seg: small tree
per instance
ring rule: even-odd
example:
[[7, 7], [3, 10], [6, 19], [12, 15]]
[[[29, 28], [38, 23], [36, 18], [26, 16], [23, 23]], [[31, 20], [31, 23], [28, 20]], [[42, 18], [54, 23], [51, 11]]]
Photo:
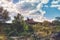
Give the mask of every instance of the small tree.
[[28, 25], [26, 23], [23, 19], [23, 16], [20, 14], [18, 14], [18, 15], [14, 17], [13, 24], [13, 26], [17, 33], [19, 34], [23, 32], [27, 32], [29, 29]]
[[56, 20], [60, 21], [60, 17], [56, 17]]
[[60, 24], [60, 17], [56, 17], [56, 18], [52, 23], [56, 25], [54, 26], [59, 26]]
[[9, 14], [8, 11], [3, 9], [3, 7], [0, 7], [0, 22], [2, 23], [3, 22], [4, 23], [10, 19], [9, 15], [7, 14]]
[[15, 23], [18, 22], [22, 24], [23, 20], [23, 16], [20, 16], [22, 15], [18, 13], [18, 15], [16, 16], [14, 16], [14, 20], [11, 22]]
[[4, 10], [3, 15], [2, 15], [4, 20], [6, 21], [7, 20], [8, 22], [9, 18], [9, 14], [7, 13], [10, 13], [6, 10]]
[[2, 13], [3, 9], [3, 7], [0, 7], [0, 13]]

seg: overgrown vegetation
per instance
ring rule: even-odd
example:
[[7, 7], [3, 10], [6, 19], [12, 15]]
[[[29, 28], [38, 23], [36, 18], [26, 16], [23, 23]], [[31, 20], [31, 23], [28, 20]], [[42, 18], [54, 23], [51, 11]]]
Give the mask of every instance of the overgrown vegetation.
[[[22, 15], [18, 13], [18, 15], [14, 17], [14, 19], [10, 25], [6, 25], [2, 28], [3, 32], [8, 36], [21, 36], [22, 35], [23, 36], [28, 35], [32, 36], [30, 35], [36, 35], [40, 37], [45, 37], [50, 35], [55, 32], [59, 32], [60, 30], [60, 17], [56, 17], [56, 20], [55, 20], [51, 22], [45, 21], [41, 23], [42, 22], [38, 22], [38, 23], [33, 25], [25, 23], [27, 22], [22, 19], [24, 19]], [[7, 22], [10, 18], [8, 15], [9, 12], [7, 10], [3, 10], [2, 6], [0, 9], [1, 14], [0, 15], [3, 20], [4, 21], [0, 21], [0, 23], [6, 23], [6, 20]], [[1, 26], [0, 26], [0, 28], [3, 27]], [[0, 30], [1, 30], [1, 29], [0, 29]]]

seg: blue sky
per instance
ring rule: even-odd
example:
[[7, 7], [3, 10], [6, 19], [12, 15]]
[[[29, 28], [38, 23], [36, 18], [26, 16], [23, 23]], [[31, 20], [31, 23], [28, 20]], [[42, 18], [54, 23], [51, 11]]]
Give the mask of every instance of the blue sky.
[[20, 0], [13, 0], [14, 3], [18, 2]]
[[[43, 8], [42, 9], [46, 11], [45, 17], [49, 19], [52, 19], [58, 16], [59, 18], [60, 16], [60, 10], [56, 9], [58, 8], [52, 7], [54, 8], [50, 7], [51, 5], [52, 0], [49, 0], [49, 2], [47, 4], [43, 5]], [[46, 5], [48, 5], [48, 7], [44, 7]], [[57, 4], [60, 5], [60, 2]]]
[[45, 7], [42, 9], [46, 11], [45, 17], [49, 19], [52, 19], [58, 16], [60, 16], [60, 10], [59, 10], [55, 8], [49, 8], [51, 7], [47, 8]]
[[[49, 2], [48, 3], [43, 5], [42, 10], [46, 12], [44, 16], [49, 19], [52, 19], [58, 16], [60, 16], [60, 10], [58, 9], [56, 8], [58, 7], [50, 7], [52, 4], [50, 3], [54, 0], [49, 0]], [[20, 0], [14, 0], [14, 3], [18, 2]], [[59, 1], [57, 5], [60, 5], [60, 1]], [[48, 7], [46, 7], [47, 5]], [[56, 1], [57, 0], [55, 0], [55, 1]]]

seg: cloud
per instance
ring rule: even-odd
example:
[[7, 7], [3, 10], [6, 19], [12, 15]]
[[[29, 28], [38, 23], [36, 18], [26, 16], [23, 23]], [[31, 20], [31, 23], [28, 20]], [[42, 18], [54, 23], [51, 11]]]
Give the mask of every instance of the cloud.
[[60, 0], [56, 0], [55, 2], [55, 0], [51, 2], [51, 7], [54, 7], [58, 9], [59, 11], [60, 9], [60, 3], [59, 5], [60, 1]]
[[[12, 20], [13, 16], [15, 16], [18, 12], [18, 9], [17, 11], [16, 6], [13, 2], [13, 0], [0, 0], [0, 6], [1, 6], [5, 9], [3, 10], [7, 10], [9, 13], [10, 18], [11, 16], [11, 20], [7, 22], [12, 22], [13, 18]], [[14, 14], [15, 15], [13, 15], [13, 14]]]
[[[43, 4], [47, 4], [49, 0], [21, 0], [17, 3], [16, 3], [18, 11], [19, 10], [22, 15], [26, 17], [26, 16], [30, 18], [33, 18], [35, 21], [43, 21], [44, 19], [44, 15], [46, 12], [42, 10]], [[37, 20], [35, 20], [35, 19], [36, 19]]]
[[14, 12], [19, 12], [17, 11], [15, 6], [17, 5], [13, 4], [13, 0], [0, 0], [0, 6], [3, 6], [5, 10], [6, 8], [7, 10], [7, 11], [11, 12], [16, 11]]
[[[46, 4], [50, 1], [48, 0], [18, 0], [20, 1], [15, 4], [14, 5], [13, 0], [0, 0], [0, 6], [3, 6], [5, 10], [6, 8], [8, 10], [10, 14], [9, 14], [11, 18], [11, 19], [10, 23], [14, 18], [12, 18], [16, 15], [18, 14], [16, 13], [19, 13], [24, 16], [24, 19], [28, 18], [26, 17], [32, 18], [35, 20], [33, 21], [43, 22], [41, 21], [47, 20], [49, 20], [45, 18], [44, 15], [46, 12], [42, 10], [43, 4]], [[59, 9], [60, 9], [60, 8], [59, 7]], [[9, 21], [8, 20], [8, 22], [9, 22]]]

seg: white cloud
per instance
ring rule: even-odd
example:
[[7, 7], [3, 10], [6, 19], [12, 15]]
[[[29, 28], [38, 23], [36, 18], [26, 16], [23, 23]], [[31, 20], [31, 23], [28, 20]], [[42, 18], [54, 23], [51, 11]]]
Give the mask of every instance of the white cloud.
[[49, 1], [50, 0], [41, 0], [42, 3], [47, 4]]
[[51, 7], [54, 7], [58, 9], [59, 11], [60, 9], [60, 4], [57, 3], [60, 3], [60, 0], [56, 0], [55, 2], [55, 0], [51, 2]]
[[31, 2], [31, 3], [35, 2], [39, 2], [41, 0], [20, 0], [20, 1]]
[[13, 0], [0, 0], [0, 7], [1, 5], [4, 9], [5, 10], [9, 11], [9, 15], [11, 15], [10, 18], [11, 16], [11, 20], [7, 22], [12, 22], [13, 15], [12, 14], [16, 15], [19, 11], [16, 9], [16, 6], [13, 2]]
[[[14, 15], [18, 15], [16, 14], [18, 13], [22, 14], [25, 18], [26, 20], [26, 17], [33, 18], [35, 20], [33, 21], [37, 21], [41, 22], [45, 20], [49, 20], [45, 18], [44, 15], [46, 12], [41, 9], [43, 6], [43, 4], [47, 4], [49, 0], [21, 0], [15, 4], [14, 5], [13, 0], [7, 0], [9, 1], [5, 0], [0, 0], [0, 6], [3, 6], [5, 10], [6, 8], [10, 13], [10, 15], [11, 19], [12, 19]], [[10, 21], [11, 23], [12, 20]], [[34, 16], [33, 14], [34, 12]], [[8, 22], [9, 22], [9, 21], [8, 21]]]
[[58, 7], [58, 10], [60, 10], [60, 7]]
[[[47, 4], [49, 0], [19, 0], [21, 1], [16, 4], [18, 9], [19, 11], [20, 9], [20, 13], [24, 16], [28, 16], [26, 17], [32, 18], [36, 21], [44, 21], [44, 15], [46, 12], [41, 9], [43, 6], [43, 4]], [[35, 5], [36, 2], [37, 5]], [[25, 9], [26, 7], [26, 11]], [[28, 4], [29, 4], [29, 5], [28, 6]], [[25, 8], [22, 8], [23, 7]], [[39, 12], [38, 13], [38, 11], [39, 11]]]
[[19, 12], [16, 10], [15, 3], [14, 5], [12, 0], [8, 1], [9, 0], [0, 0], [0, 6], [1, 6], [5, 7], [3, 8], [6, 9], [10, 12], [14, 12], [12, 11]]

